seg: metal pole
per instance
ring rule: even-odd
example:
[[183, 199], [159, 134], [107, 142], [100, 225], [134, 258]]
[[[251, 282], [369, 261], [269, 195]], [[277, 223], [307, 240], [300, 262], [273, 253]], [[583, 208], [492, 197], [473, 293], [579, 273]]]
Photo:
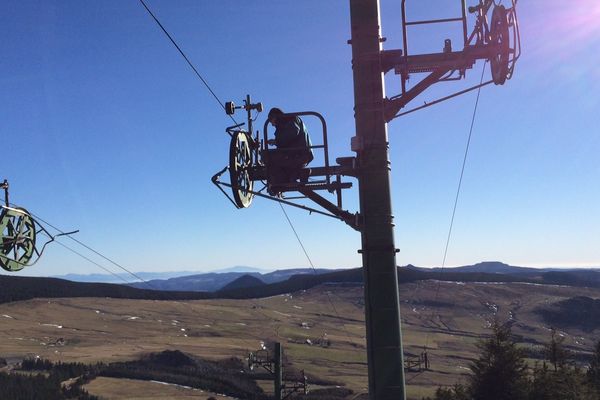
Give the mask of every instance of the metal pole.
[[387, 127], [384, 110], [384, 79], [380, 56], [381, 49], [379, 0], [350, 0], [352, 57], [355, 103], [355, 114], [356, 136], [352, 141], [352, 149], [357, 152], [359, 167], [359, 192], [362, 223], [362, 253], [365, 287], [365, 301], [369, 394], [371, 400], [405, 400], [402, 340], [401, 336], [399, 299], [390, 190]]
[[281, 369], [282, 361], [282, 354], [281, 345], [278, 341], [276, 344], [275, 342], [274, 361], [274, 374], [275, 372], [274, 381], [274, 392], [275, 400], [282, 400], [282, 367]]

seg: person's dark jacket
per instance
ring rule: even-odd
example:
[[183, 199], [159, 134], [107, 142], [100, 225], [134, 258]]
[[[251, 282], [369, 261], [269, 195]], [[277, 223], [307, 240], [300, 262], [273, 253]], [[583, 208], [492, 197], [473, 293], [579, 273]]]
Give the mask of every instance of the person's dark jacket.
[[292, 117], [283, 119], [277, 125], [275, 133], [275, 142], [278, 149], [289, 149], [289, 153], [290, 157], [299, 157], [307, 159], [309, 163], [313, 158], [312, 145], [306, 127], [303, 122], [299, 117]]

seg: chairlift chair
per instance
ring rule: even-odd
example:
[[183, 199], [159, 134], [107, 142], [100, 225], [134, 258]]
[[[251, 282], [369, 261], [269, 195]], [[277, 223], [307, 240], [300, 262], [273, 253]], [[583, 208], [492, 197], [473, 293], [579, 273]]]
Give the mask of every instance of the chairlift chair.
[[[355, 176], [354, 157], [337, 158], [337, 165], [331, 165], [329, 154], [326, 121], [320, 113], [313, 111], [296, 112], [283, 114], [283, 117], [308, 117], [315, 118], [321, 123], [321, 143], [312, 145], [311, 150], [322, 152], [323, 166], [310, 165], [299, 169], [297, 178], [303, 177], [307, 179], [297, 179], [292, 182], [273, 184], [269, 180], [269, 155], [275, 150], [268, 145], [268, 121], [264, 122], [262, 139], [258, 131], [253, 135], [253, 125], [252, 110], [262, 111], [262, 103], [253, 104], [248, 94], [243, 106], [237, 106], [232, 102], [225, 103], [226, 114], [232, 115], [236, 109], [244, 109], [247, 113], [247, 122], [225, 128], [230, 137], [229, 164], [213, 176], [212, 180], [237, 208], [246, 208], [250, 206], [254, 197], [258, 196], [301, 208], [313, 212], [341, 219], [355, 227], [355, 216], [342, 208], [342, 190], [352, 187], [352, 183], [342, 181], [342, 176]], [[327, 211], [323, 211], [299, 204], [296, 200], [309, 198]], [[336, 205], [322, 196], [316, 191], [326, 191], [336, 195]], [[229, 170], [230, 183], [221, 181], [221, 176]], [[232, 196], [223, 190], [222, 186], [229, 187], [232, 192]], [[284, 193], [285, 199], [272, 193]], [[296, 149], [278, 149], [275, 151], [292, 151]], [[257, 184], [262, 183], [262, 188], [256, 190]], [[295, 191], [296, 195], [289, 195]], [[274, 191], [269, 193], [268, 188]], [[243, 128], [247, 124], [248, 129]]]

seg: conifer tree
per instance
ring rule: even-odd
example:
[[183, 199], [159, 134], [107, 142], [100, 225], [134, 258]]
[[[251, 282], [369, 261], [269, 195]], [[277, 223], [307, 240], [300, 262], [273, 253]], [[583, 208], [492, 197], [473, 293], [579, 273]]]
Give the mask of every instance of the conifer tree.
[[546, 357], [548, 361], [552, 364], [555, 372], [564, 367], [571, 355], [568, 350], [564, 346], [564, 342], [565, 338], [557, 333], [557, 331], [553, 328], [551, 328], [551, 338], [550, 342], [546, 346]]
[[517, 347], [512, 335], [510, 325], [501, 325], [496, 321], [492, 327], [493, 331], [491, 337], [477, 345], [481, 352], [479, 359], [472, 363], [470, 367], [472, 373], [469, 383], [469, 396], [474, 400], [526, 400], [528, 393], [527, 367], [523, 350]]
[[586, 376], [588, 384], [591, 388], [596, 394], [599, 399], [600, 397], [600, 339], [595, 346], [594, 353], [588, 367], [588, 372], [587, 370]]
[[573, 359], [573, 354], [563, 347], [564, 337], [557, 335], [556, 331], [552, 330], [550, 342], [546, 346], [545, 356], [548, 362], [538, 363], [534, 366], [529, 400], [597, 400], [600, 398], [593, 393], [586, 381], [586, 377], [581, 368], [576, 365]]
[[[441, 387], [436, 390], [435, 396], [433, 400], [470, 400], [467, 392], [467, 388], [461, 384], [456, 384], [450, 388], [443, 388]], [[427, 400], [431, 400], [429, 397]]]

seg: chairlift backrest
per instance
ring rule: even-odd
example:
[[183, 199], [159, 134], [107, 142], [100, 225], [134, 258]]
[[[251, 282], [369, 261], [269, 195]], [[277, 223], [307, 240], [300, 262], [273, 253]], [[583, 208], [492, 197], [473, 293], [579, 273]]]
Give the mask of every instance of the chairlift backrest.
[[[330, 165], [329, 161], [329, 157], [327, 133], [327, 126], [326, 122], [324, 118], [320, 113], [313, 111], [304, 111], [302, 112], [284, 113], [281, 117], [292, 117], [313, 116], [318, 118], [321, 123], [322, 127], [322, 144], [318, 144], [312, 143], [311, 149], [322, 149], [324, 162], [324, 167], [329, 168]], [[263, 127], [263, 139], [261, 149], [261, 151], [268, 151], [268, 130], [269, 122], [270, 121], [266, 120]], [[331, 183], [331, 177], [327, 173], [326, 178], [327, 185]]]

